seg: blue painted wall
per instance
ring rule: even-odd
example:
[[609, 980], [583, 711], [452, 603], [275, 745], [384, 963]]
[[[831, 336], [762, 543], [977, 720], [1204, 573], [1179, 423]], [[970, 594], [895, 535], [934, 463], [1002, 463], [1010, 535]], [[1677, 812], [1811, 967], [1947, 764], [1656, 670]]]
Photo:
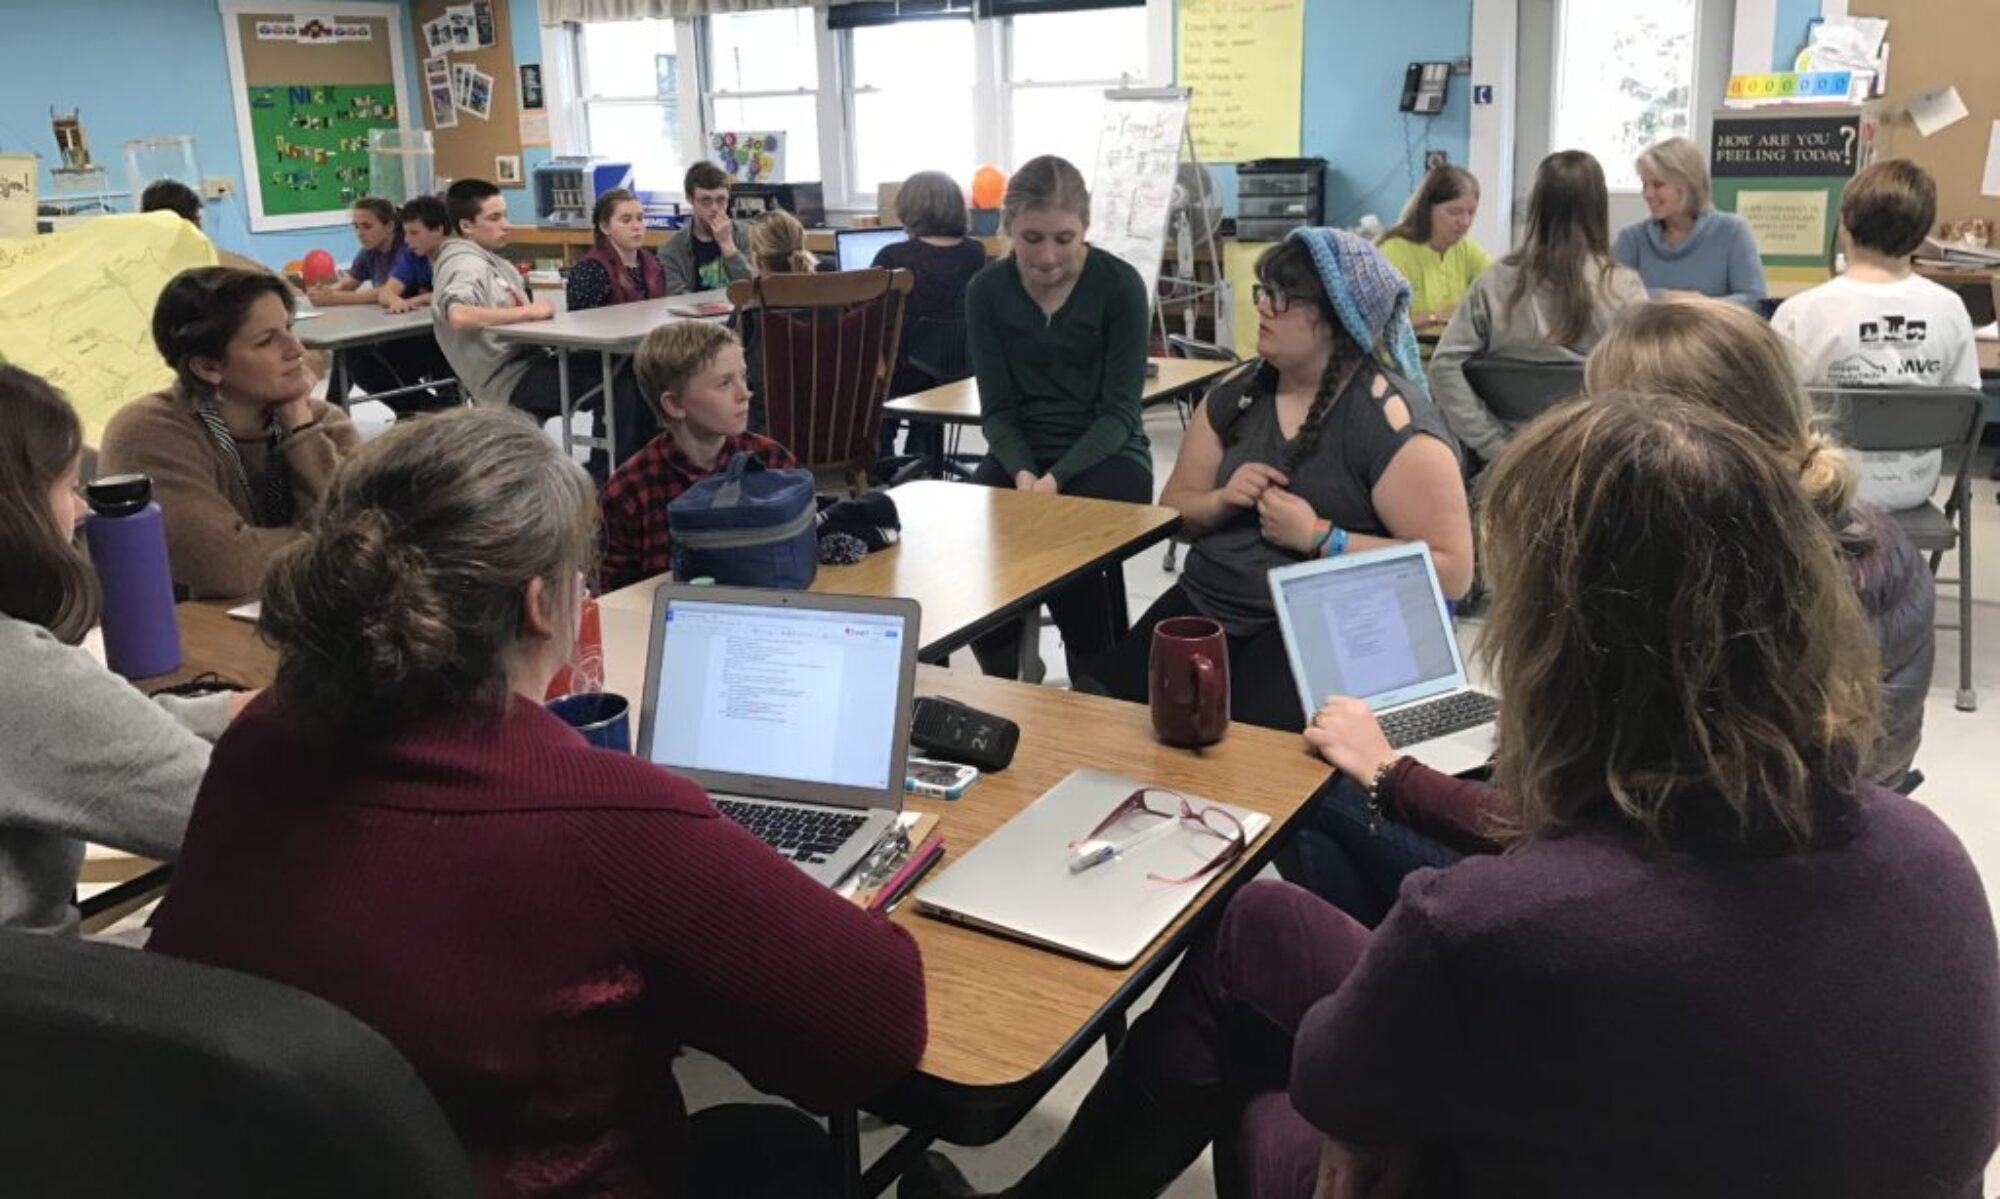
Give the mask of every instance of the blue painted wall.
[[[79, 108], [95, 161], [109, 168], [111, 190], [126, 190], [121, 143], [134, 138], [192, 133], [204, 176], [231, 178], [238, 194], [206, 205], [203, 226], [217, 245], [277, 267], [320, 246], [344, 263], [355, 250], [343, 216], [327, 229], [285, 233], [250, 233], [242, 190], [243, 173], [219, 12], [215, 0], [44, 0], [25, 13], [9, 12], [5, 20], [10, 69], [0, 73], [0, 149], [40, 154], [44, 171], [41, 187], [48, 189], [47, 169], [57, 158], [47, 110]], [[542, 60], [534, 0], [512, 0], [510, 11], [516, 64]], [[402, 24], [409, 75], [405, 85], [412, 105], [420, 105], [420, 47], [412, 45], [405, 4]], [[517, 215], [529, 212], [526, 190], [509, 191], [509, 205]], [[530, 148], [523, 166], [546, 159], [547, 148]]]
[[1798, 51], [1805, 42], [1809, 23], [1822, 15], [1820, 0], [1776, 0], [1772, 54], [1772, 69], [1776, 71], [1789, 71], [1793, 69]]
[[[1471, 0], [1406, 0], [1391, 5], [1377, 0], [1307, 0], [1304, 29], [1301, 154], [1328, 160], [1326, 220], [1335, 225], [1351, 225], [1369, 211], [1391, 225], [1423, 172], [1425, 150], [1442, 149], [1453, 163], [1465, 164], [1469, 151], [1470, 76], [1452, 76], [1445, 110], [1436, 116], [1405, 115], [1397, 110], [1405, 68], [1413, 61], [1451, 61], [1471, 53]], [[1235, 186], [1233, 169], [1214, 170], [1227, 212], [1234, 212]]]

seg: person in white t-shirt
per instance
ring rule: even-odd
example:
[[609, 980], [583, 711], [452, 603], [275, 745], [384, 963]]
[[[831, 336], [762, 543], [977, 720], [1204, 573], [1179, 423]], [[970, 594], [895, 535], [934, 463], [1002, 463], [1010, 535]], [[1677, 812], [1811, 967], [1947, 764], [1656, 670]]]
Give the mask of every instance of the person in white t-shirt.
[[[1936, 221], [1936, 187], [1928, 171], [1906, 159], [1889, 159], [1867, 167], [1849, 183], [1842, 202], [1840, 235], [1847, 262], [1845, 274], [1783, 302], [1772, 318], [1773, 326], [1800, 350], [1802, 375], [1810, 384], [1843, 387], [1981, 386], [1972, 326], [1964, 301], [1953, 291], [1913, 273], [1912, 257]], [[1893, 511], [1921, 506], [1934, 495], [1941, 469], [1940, 451], [1859, 453], [1860, 499]]]

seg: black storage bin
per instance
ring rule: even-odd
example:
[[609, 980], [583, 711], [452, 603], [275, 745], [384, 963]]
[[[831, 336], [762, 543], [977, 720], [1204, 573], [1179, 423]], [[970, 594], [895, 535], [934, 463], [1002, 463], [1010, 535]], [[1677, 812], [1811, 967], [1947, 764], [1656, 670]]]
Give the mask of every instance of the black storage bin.
[[1324, 185], [1326, 162], [1323, 158], [1270, 158], [1237, 164], [1238, 190], [1236, 236], [1243, 241], [1280, 241], [1295, 228], [1324, 225]]

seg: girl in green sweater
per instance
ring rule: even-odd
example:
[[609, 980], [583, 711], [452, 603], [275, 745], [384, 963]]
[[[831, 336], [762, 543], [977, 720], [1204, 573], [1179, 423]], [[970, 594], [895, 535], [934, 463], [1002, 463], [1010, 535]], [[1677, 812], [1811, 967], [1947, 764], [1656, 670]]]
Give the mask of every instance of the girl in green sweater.
[[1474, 280], [1491, 265], [1489, 256], [1468, 234], [1479, 207], [1479, 181], [1466, 169], [1446, 163], [1429, 171], [1394, 227], [1382, 236], [1379, 249], [1412, 286], [1411, 321], [1419, 334], [1441, 332]]

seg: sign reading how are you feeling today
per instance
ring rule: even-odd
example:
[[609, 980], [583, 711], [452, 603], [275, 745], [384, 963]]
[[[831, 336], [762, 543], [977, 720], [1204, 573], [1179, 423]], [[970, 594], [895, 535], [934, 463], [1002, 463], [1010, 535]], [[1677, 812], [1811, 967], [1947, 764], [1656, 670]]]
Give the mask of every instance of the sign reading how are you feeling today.
[[1827, 277], [1837, 224], [1839, 203], [1846, 183], [1872, 153], [1871, 127], [1858, 110], [1794, 116], [1751, 110], [1740, 113], [1717, 113], [1709, 156], [1716, 207], [1739, 215], [1750, 227], [1768, 277], [1773, 280], [1822, 281]]

